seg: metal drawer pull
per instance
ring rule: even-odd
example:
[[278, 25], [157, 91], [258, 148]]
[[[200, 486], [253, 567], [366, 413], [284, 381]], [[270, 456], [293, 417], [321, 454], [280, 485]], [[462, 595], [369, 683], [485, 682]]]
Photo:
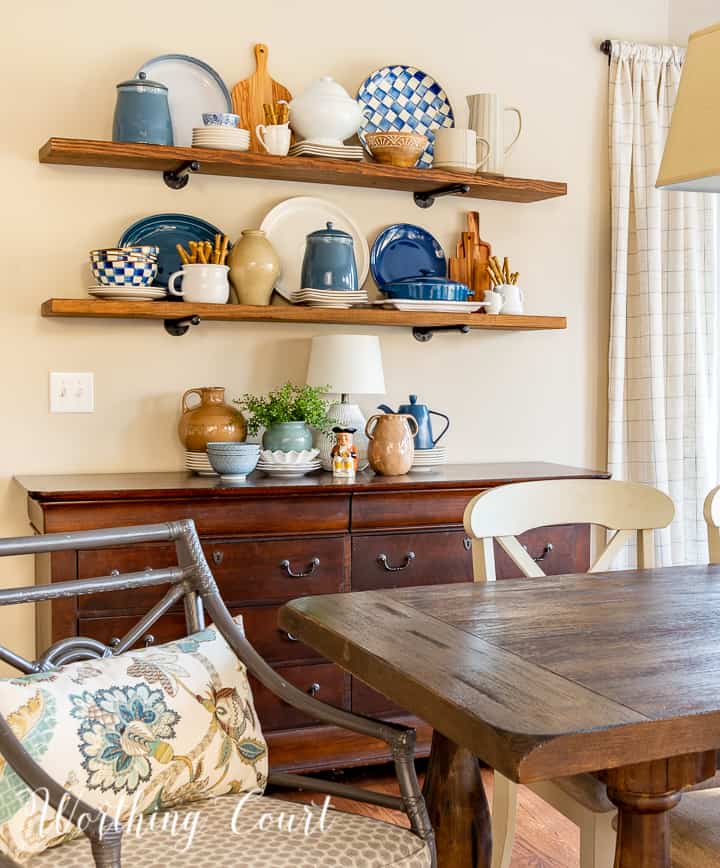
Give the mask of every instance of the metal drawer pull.
[[111, 576], [118, 576], [120, 575], [120, 571], [116, 569], [112, 569], [110, 573]]
[[321, 687], [319, 683], [315, 682], [315, 683], [311, 684], [307, 691], [309, 695], [314, 697], [318, 695], [320, 691]]
[[291, 567], [289, 560], [283, 560], [279, 566], [284, 569], [288, 576], [293, 578], [306, 577], [312, 575], [320, 564], [320, 558], [314, 557], [310, 562], [306, 570], [304, 571], [294, 572]]
[[[536, 557], [532, 556], [532, 559], [537, 563], [542, 561], [554, 550], [553, 543], [548, 543], [544, 546], [542, 554]], [[522, 547], [527, 551], [528, 551], [527, 545]]]
[[215, 565], [220, 565], [224, 558], [224, 552], [217, 550], [212, 552], [212, 559]]
[[279, 630], [279, 631], [283, 636], [286, 640], [293, 642], [299, 642], [298, 638], [289, 632], [283, 630]]
[[390, 572], [401, 571], [409, 567], [411, 563], [415, 558], [416, 556], [414, 552], [410, 551], [406, 555], [402, 564], [398, 566], [391, 566], [388, 561], [388, 557], [386, 554], [382, 553], [377, 556], [377, 561], [385, 570]]

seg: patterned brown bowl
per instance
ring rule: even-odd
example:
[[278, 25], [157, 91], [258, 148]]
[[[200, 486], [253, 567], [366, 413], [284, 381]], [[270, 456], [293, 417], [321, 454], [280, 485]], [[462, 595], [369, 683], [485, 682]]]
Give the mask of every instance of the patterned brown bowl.
[[376, 132], [365, 134], [365, 140], [374, 158], [377, 162], [397, 167], [411, 168], [415, 166], [428, 145], [428, 138], [421, 134], [406, 132]]

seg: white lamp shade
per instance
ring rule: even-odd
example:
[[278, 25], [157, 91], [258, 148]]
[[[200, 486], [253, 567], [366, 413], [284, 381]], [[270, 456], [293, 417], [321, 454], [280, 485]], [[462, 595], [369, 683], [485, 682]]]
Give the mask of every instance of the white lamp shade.
[[329, 386], [328, 392], [342, 394], [385, 394], [385, 387], [380, 342], [377, 336], [339, 334], [313, 337], [306, 381], [308, 385], [319, 387]]
[[657, 181], [657, 187], [670, 190], [697, 192], [720, 192], [720, 23], [691, 35], [659, 175]]

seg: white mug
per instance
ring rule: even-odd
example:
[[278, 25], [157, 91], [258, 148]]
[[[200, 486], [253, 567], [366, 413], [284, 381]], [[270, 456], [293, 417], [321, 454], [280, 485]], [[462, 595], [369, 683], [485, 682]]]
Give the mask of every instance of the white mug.
[[[490, 146], [486, 139], [480, 137], [472, 130], [460, 128], [441, 128], [435, 133], [433, 167], [463, 172], [474, 173], [480, 170], [490, 158]], [[478, 159], [479, 145], [484, 149], [484, 154]]]
[[[228, 302], [229, 296], [228, 266], [224, 265], [197, 263], [199, 264], [185, 264], [181, 271], [174, 272], [170, 277], [168, 283], [168, 290], [169, 294], [181, 297], [188, 302], [224, 304]], [[176, 289], [175, 284], [179, 277], [183, 278], [182, 289]]]
[[504, 314], [523, 314], [524, 295], [520, 287], [514, 284], [502, 284], [495, 287], [495, 292], [501, 295], [503, 299], [503, 305], [502, 310]]
[[[468, 96], [467, 100], [470, 112], [469, 117], [469, 126], [482, 138], [489, 143], [490, 155], [484, 170], [489, 173], [504, 174], [504, 157], [508, 155], [519, 138], [522, 131], [522, 114], [515, 106], [504, 106], [502, 99], [499, 95], [490, 93], [481, 93]], [[505, 145], [505, 112], [510, 112], [516, 114], [518, 121], [518, 131], [508, 146]]]
[[269, 154], [283, 156], [287, 155], [290, 147], [291, 137], [291, 132], [288, 124], [268, 125], [258, 124], [256, 128], [256, 136], [263, 147]]
[[485, 313], [495, 315], [500, 313], [502, 309], [504, 301], [503, 296], [498, 292], [490, 290], [485, 290], [483, 297], [483, 301], [485, 305]]

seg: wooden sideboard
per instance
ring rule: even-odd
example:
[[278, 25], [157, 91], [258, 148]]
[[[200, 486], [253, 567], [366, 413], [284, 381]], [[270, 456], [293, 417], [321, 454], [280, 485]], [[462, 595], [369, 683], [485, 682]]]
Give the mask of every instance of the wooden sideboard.
[[[473, 580], [470, 547], [461, 524], [466, 503], [482, 489], [516, 481], [563, 478], [607, 478], [605, 473], [546, 463], [454, 464], [429, 473], [390, 478], [361, 473], [353, 483], [335, 482], [328, 473], [289, 482], [253, 474], [245, 484], [231, 487], [184, 473], [160, 473], [21, 477], [17, 480], [26, 492], [30, 522], [37, 532], [63, 532], [192, 518], [196, 523], [208, 561], [231, 612], [243, 614], [246, 633], [259, 652], [291, 682], [330, 703], [364, 714], [399, 720], [417, 726], [419, 753], [427, 753], [431, 733], [427, 727], [278, 628], [277, 611], [284, 602], [304, 595]], [[319, 727], [254, 683], [256, 706], [270, 743], [271, 765], [278, 770], [311, 771], [387, 760], [385, 745], [329, 727]], [[148, 589], [131, 595], [116, 593], [60, 600], [37, 610], [38, 651], [63, 637], [81, 635], [107, 643], [124, 634], [161, 595], [162, 590]], [[145, 545], [132, 548], [62, 552], [36, 558], [36, 581], [41, 583], [167, 566], [174, 562], [174, 549], [165, 545]], [[548, 574], [582, 572], [589, 566], [590, 532], [587, 526], [570, 525], [532, 530], [521, 539]], [[184, 632], [182, 609], [161, 618], [144, 641], [149, 644], [166, 642]], [[497, 551], [497, 577], [508, 578], [520, 574], [503, 552]]]

